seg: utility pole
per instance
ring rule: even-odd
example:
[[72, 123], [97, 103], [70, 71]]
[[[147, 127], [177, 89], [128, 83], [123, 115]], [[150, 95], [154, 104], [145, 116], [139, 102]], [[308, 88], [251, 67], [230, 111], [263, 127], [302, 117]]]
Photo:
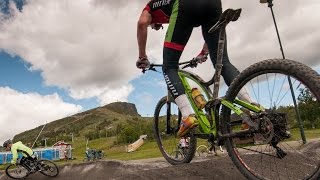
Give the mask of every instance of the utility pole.
[[[304, 130], [303, 125], [297, 103], [295, 95], [293, 88], [292, 83], [290, 76], [287, 76], [290, 87], [290, 89], [293, 101], [295, 108], [296, 116], [299, 126], [301, 137], [304, 144], [306, 144], [306, 139]], [[270, 8], [273, 20], [275, 26], [276, 32], [278, 39], [280, 47], [280, 49], [283, 59], [285, 59], [285, 55], [279, 33], [278, 28], [275, 17], [274, 12], [272, 6], [273, 8], [273, 0], [260, 0], [260, 3], [268, 3], [268, 7]]]
[[48, 138], [43, 138], [42, 140], [46, 141], [45, 142], [45, 149], [47, 146], [47, 139], [50, 139]]
[[74, 141], [74, 134], [72, 133], [70, 133], [72, 140], [72, 144]]

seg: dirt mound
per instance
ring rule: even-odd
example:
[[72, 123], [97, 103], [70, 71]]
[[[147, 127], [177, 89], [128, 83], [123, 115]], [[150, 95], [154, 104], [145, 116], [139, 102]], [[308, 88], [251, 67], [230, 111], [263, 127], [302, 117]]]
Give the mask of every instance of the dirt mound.
[[[192, 163], [175, 166], [170, 165], [162, 158], [144, 160], [128, 161], [101, 161], [72, 165], [68, 165], [61, 167], [59, 176], [53, 179], [62, 180], [98, 180], [113, 179], [117, 180], [140, 179], [173, 179], [177, 180], [182, 179], [233, 179], [240, 180], [245, 179], [232, 163], [228, 157], [220, 158], [222, 157], [208, 157], [206, 158], [195, 158]], [[44, 180], [48, 178], [39, 173], [30, 176], [26, 179], [39, 180]], [[1, 180], [10, 179], [6, 177], [2, 177]]]

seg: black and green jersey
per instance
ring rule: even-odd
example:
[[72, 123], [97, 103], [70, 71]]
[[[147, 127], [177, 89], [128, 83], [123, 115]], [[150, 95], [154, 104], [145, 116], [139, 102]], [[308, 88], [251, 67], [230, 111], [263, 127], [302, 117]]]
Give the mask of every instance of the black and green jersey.
[[[183, 86], [177, 72], [179, 59], [190, 37], [194, 27], [201, 26], [203, 37], [208, 46], [212, 63], [215, 64], [219, 38], [219, 31], [209, 34], [208, 31], [218, 20], [222, 12], [221, 0], [151, 0], [146, 6], [144, 10], [147, 10], [151, 15], [152, 19], [151, 23], [169, 23], [164, 43], [163, 56], [163, 72], [168, 86], [174, 97], [175, 98], [185, 93]], [[229, 61], [227, 53], [227, 48], [225, 48], [223, 54], [223, 64], [222, 75], [228, 86], [239, 72]]]
[[157, 23], [162, 24], [169, 23], [169, 21], [172, 11], [172, 7], [175, 0], [152, 0], [145, 6], [144, 10], [146, 10], [150, 13], [152, 17], [152, 22], [150, 23]]

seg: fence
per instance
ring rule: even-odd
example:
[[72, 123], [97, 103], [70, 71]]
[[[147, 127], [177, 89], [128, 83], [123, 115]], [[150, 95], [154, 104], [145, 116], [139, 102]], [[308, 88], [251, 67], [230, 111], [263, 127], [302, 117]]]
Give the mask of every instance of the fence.
[[[33, 149], [34, 152], [37, 153], [39, 159], [57, 160], [61, 159], [60, 158], [60, 152], [61, 154], [60, 148], [42, 148], [40, 149]], [[10, 163], [12, 159], [12, 153], [10, 152], [0, 152], [0, 164], [3, 164]], [[19, 153], [19, 157], [23, 156], [21, 155], [23, 154]]]

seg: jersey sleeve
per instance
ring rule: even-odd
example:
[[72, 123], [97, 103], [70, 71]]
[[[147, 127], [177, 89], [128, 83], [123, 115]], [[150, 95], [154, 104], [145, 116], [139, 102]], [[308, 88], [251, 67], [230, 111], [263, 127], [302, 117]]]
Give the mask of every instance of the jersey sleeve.
[[145, 10], [149, 12], [150, 14], [151, 12], [151, 0], [145, 7], [143, 10], [144, 11]]
[[11, 147], [12, 158], [11, 163], [14, 164], [16, 163], [18, 156], [17, 147], [18, 149], [17, 145], [13, 144]]
[[33, 154], [33, 150], [32, 149], [28, 147], [23, 144], [20, 144], [19, 147], [19, 149], [24, 151], [25, 152], [29, 154], [27, 155], [24, 154], [25, 157], [29, 155], [30, 156], [34, 155]]

